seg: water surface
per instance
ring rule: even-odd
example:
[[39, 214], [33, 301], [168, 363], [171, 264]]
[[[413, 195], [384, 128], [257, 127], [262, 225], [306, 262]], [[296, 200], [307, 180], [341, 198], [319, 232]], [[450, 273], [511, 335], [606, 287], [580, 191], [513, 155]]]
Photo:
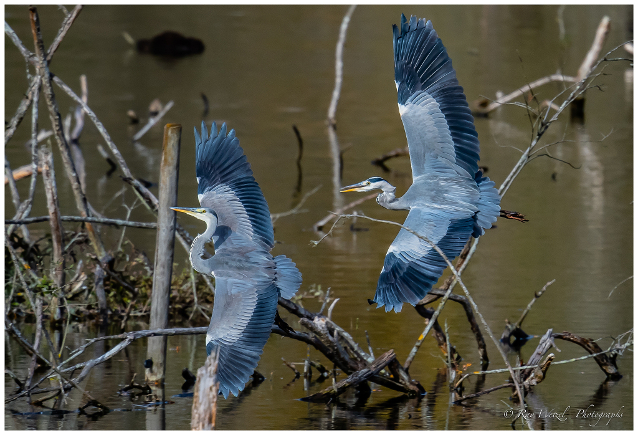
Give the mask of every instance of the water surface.
[[[361, 196], [334, 193], [332, 156], [324, 122], [334, 82], [334, 50], [345, 6], [233, 6], [86, 6], [53, 59], [51, 70], [79, 93], [79, 75], [87, 74], [90, 102], [136, 176], [157, 183], [163, 124], [173, 122], [183, 124], [179, 205], [197, 205], [192, 128], [202, 122], [204, 92], [211, 105], [205, 121], [226, 122], [235, 129], [273, 213], [289, 210], [311, 189], [322, 186], [302, 207], [306, 212], [281, 218], [275, 223], [276, 253], [290, 255], [304, 275], [303, 291], [316, 284], [340, 298], [332, 317], [363, 344], [367, 329], [376, 354], [392, 347], [403, 362], [425, 325], [410, 306], [397, 315], [369, 306], [388, 245], [396, 235], [397, 228], [358, 219], [356, 226], [367, 231], [351, 231], [347, 222], [316, 248], [308, 242], [318, 239], [311, 226], [330, 211]], [[529, 224], [499, 220], [496, 229], [488, 231], [463, 277], [493, 331], [500, 337], [505, 319], [516, 320], [533, 295], [549, 281], [557, 280], [536, 303], [523, 325], [527, 333], [541, 335], [550, 328], [601, 340], [604, 349], [612, 337], [633, 328], [633, 280], [612, 289], [633, 273], [633, 80], [627, 62], [609, 63], [598, 88], [587, 92], [585, 126], [571, 125], [565, 115], [546, 133], [543, 144], [566, 140], [551, 149], [552, 155], [578, 168], [543, 156], [525, 167], [503, 200], [502, 207], [526, 214]], [[390, 174], [370, 165], [370, 160], [406, 143], [397, 109], [393, 73], [391, 25], [403, 14], [431, 18], [450, 55], [469, 101], [516, 89], [525, 83], [556, 72], [575, 75], [603, 15], [610, 15], [612, 26], [605, 48], [609, 49], [633, 37], [632, 6], [566, 6], [560, 23], [557, 6], [358, 6], [352, 17], [345, 46], [343, 87], [337, 113], [338, 137], [343, 153], [343, 185], [382, 175], [402, 194], [412, 182], [408, 158], [392, 160]], [[374, 392], [365, 406], [356, 406], [354, 397], [344, 397], [342, 405], [313, 405], [293, 400], [328, 386], [314, 383], [306, 392], [302, 380], [291, 383], [292, 373], [281, 361], [301, 362], [306, 355], [306, 345], [272, 335], [258, 368], [268, 379], [249, 393], [220, 403], [218, 419], [220, 429], [475, 429], [508, 428], [509, 389], [491, 393], [472, 407], [450, 406], [440, 352], [431, 338], [427, 339], [410, 370], [429, 392], [423, 401], [402, 399], [387, 389]], [[137, 373], [142, 374], [146, 343], [139, 341], [106, 363], [94, 368], [84, 387], [110, 407], [121, 410], [95, 420], [82, 416], [12, 415], [42, 410], [19, 400], [4, 407], [6, 429], [189, 429], [191, 398], [170, 398], [181, 391], [183, 367], [195, 372], [205, 359], [204, 337], [171, 337], [165, 397], [176, 403], [149, 410], [115, 393]], [[599, 412], [624, 412], [603, 428], [632, 429], [633, 414], [633, 354], [627, 351], [618, 364], [624, 379], [608, 383], [593, 359], [553, 367], [528, 403], [533, 408], [552, 410], [585, 408], [592, 403]], [[509, 105], [475, 122], [481, 143], [481, 164], [490, 168], [487, 175], [501, 185], [532, 135], [526, 110]], [[113, 202], [111, 198], [124, 186], [117, 174], [106, 178], [107, 166], [95, 148], [103, 139], [89, 123], [80, 137], [87, 170], [87, 196], [94, 207], [110, 217], [123, 218], [136, 197], [130, 190]], [[204, 54], [172, 61], [136, 53], [121, 35], [125, 30], [138, 40], [170, 29], [201, 38], [206, 46]], [[5, 39], [5, 112], [11, 117], [27, 86], [24, 62], [11, 42]], [[449, 303], [439, 320], [448, 324], [451, 341], [467, 363], [478, 366], [476, 344], [462, 309]], [[137, 129], [127, 124], [126, 111], [133, 108], [144, 119], [151, 100], [174, 101], [175, 107], [135, 145], [130, 139]], [[30, 162], [24, 143], [30, 138], [28, 116], [5, 150], [13, 168]], [[6, 6], [5, 19], [30, 49], [32, 43], [26, 6]], [[39, 7], [45, 45], [53, 39], [63, 15], [55, 6]], [[54, 151], [62, 214], [78, 213], [58, 156]], [[24, 377], [30, 360], [12, 340], [5, 344], [5, 364]], [[355, 209], [375, 218], [403, 221], [405, 213], [386, 210], [370, 200]], [[77, 325], [67, 339], [71, 349], [93, 336], [120, 332]], [[127, 236], [153, 259], [154, 232], [128, 229]], [[565, 422], [547, 418], [545, 429], [588, 429], [592, 421], [575, 418], [576, 410]], [[569, 343], [558, 342], [557, 361], [582, 356], [583, 350]], [[507, 375], [490, 375], [482, 386], [472, 379], [465, 384], [468, 392], [505, 383]], [[302, 183], [298, 186], [297, 147], [293, 123], [303, 135]], [[554, 97], [563, 87], [556, 83], [537, 89], [538, 100]], [[101, 228], [107, 248], [115, 248], [121, 230]], [[44, 194], [39, 185], [32, 216], [45, 215]], [[129, 219], [149, 222], [153, 218], [139, 203]], [[486, 336], [492, 368], [504, 367], [496, 349]], [[56, 89], [63, 116], [74, 107], [71, 100]], [[81, 405], [81, 395], [75, 390], [69, 397], [68, 410]], [[193, 234], [203, 229], [196, 221], [179, 220]], [[537, 338], [523, 348], [522, 357], [527, 360], [537, 344]], [[9, 195], [5, 190], [5, 216], [15, 214]], [[49, 128], [45, 105], [41, 102], [40, 125]], [[179, 247], [175, 258], [181, 269], [188, 259]], [[33, 233], [45, 235], [48, 225], [32, 225]], [[319, 301], [304, 299], [304, 306], [318, 311]], [[28, 182], [17, 182], [22, 197], [27, 196]], [[13, 392], [13, 383], [5, 378], [5, 397]], [[128, 329], [146, 329], [144, 322], [129, 324]], [[328, 362], [314, 349], [310, 356]], [[107, 342], [95, 355], [116, 344]], [[33, 327], [22, 327], [33, 338]]]

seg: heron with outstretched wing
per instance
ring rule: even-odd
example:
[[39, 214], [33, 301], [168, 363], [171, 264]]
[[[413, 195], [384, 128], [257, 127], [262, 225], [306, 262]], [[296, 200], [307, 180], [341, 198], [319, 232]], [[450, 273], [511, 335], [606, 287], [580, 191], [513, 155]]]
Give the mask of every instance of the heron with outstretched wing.
[[[296, 265], [284, 255], [273, 257], [270, 252], [274, 245], [274, 236], [268, 205], [233, 130], [228, 131], [225, 122], [218, 133], [214, 122], [209, 136], [206, 126], [202, 122], [201, 137], [195, 128], [196, 148], [196, 172], [200, 208], [172, 208], [207, 222], [207, 229], [193, 240], [190, 252], [190, 260], [195, 271], [215, 277], [215, 299], [210, 323], [206, 337], [207, 355], [216, 347], [219, 353], [218, 378], [221, 392], [227, 399], [229, 392], [237, 396], [254, 372], [269, 336], [276, 315], [278, 296], [289, 299], [297, 292], [302, 280]], [[212, 240], [216, 252], [211, 258], [204, 258], [205, 244]]]
[[[500, 197], [492, 182], [478, 169], [479, 143], [471, 113], [447, 52], [430, 21], [412, 16], [409, 23], [402, 13], [400, 26], [393, 25], [395, 78], [399, 110], [407, 138], [413, 178], [413, 183], [402, 197], [395, 197], [395, 187], [381, 177], [372, 177], [362, 182], [342, 188], [341, 192], [381, 190], [376, 200], [383, 208], [410, 211], [403, 225], [436, 243], [450, 261], [459, 255], [470, 236], [479, 237], [495, 222], [500, 213]], [[387, 252], [373, 301], [388, 311], [400, 311], [403, 303], [417, 304], [438, 280], [446, 267], [445, 261], [429, 243], [402, 228]]]

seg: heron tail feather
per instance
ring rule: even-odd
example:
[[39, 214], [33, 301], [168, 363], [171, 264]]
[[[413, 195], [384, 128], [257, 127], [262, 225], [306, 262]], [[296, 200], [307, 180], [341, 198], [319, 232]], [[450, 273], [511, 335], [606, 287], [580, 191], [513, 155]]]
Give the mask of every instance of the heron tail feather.
[[472, 235], [476, 238], [484, 234], [484, 229], [489, 229], [496, 220], [500, 214], [500, 195], [495, 187], [495, 183], [487, 177], [483, 177], [482, 170], [476, 172], [475, 177], [480, 193], [480, 197], [477, 203], [479, 210], [474, 216], [474, 222]]
[[274, 258], [276, 266], [275, 275], [275, 284], [279, 289], [281, 296], [285, 299], [291, 299], [297, 292], [302, 282], [302, 277], [295, 263], [289, 258], [284, 255], [280, 255]]

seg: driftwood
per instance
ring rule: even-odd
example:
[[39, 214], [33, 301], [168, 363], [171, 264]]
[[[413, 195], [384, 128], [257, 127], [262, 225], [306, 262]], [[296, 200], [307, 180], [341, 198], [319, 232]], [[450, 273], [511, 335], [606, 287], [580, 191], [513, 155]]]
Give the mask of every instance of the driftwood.
[[[113, 219], [92, 217], [70, 216], [60, 216], [60, 221], [75, 222], [86, 222], [109, 225], [116, 226], [124, 226], [148, 229], [157, 229], [157, 223], [153, 222], [136, 222], [117, 219]], [[39, 217], [34, 217], [17, 220], [5, 220], [5, 225], [12, 224], [16, 224], [23, 225], [49, 221], [50, 217], [48, 216], [41, 216]]]
[[[13, 170], [12, 171], [12, 178], [17, 181], [30, 176], [33, 174], [32, 164], [28, 164], [19, 167]], [[5, 174], [5, 185], [9, 184], [9, 177]], [[42, 172], [42, 167], [38, 166], [37, 172], [40, 173]]]
[[567, 76], [560, 74], [552, 74], [522, 86], [516, 90], [491, 102], [486, 99], [481, 99], [473, 102], [472, 106], [472, 110], [475, 115], [486, 116], [492, 111], [505, 104], [521, 96], [526, 94], [539, 87], [552, 82], [561, 82], [574, 83], [579, 81], [575, 77]]
[[616, 362], [617, 352], [612, 352], [610, 356], [604, 352], [596, 342], [591, 339], [584, 338], [569, 332], [553, 333], [551, 338], [556, 338], [577, 344], [585, 349], [591, 355], [608, 377], [613, 380], [618, 380], [623, 377], [619, 372]]
[[370, 366], [353, 373], [346, 378], [340, 381], [333, 386], [329, 387], [322, 391], [300, 399], [299, 400], [310, 402], [330, 402], [345, 391], [349, 387], [354, 386], [367, 381], [373, 376], [377, 374], [393, 360], [397, 357], [392, 349], [391, 349], [375, 360]]
[[198, 368], [193, 399], [191, 419], [191, 430], [207, 430], [214, 429], [216, 425], [216, 421], [217, 401], [219, 393], [219, 384], [217, 380], [217, 374], [219, 353], [216, 347], [212, 353], [208, 356], [203, 367]]

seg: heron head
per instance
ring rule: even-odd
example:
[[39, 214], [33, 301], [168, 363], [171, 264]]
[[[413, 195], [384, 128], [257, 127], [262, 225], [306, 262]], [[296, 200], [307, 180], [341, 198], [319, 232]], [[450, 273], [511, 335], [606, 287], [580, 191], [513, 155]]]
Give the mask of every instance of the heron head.
[[382, 190], [392, 185], [384, 179], [380, 177], [376, 177], [371, 177], [359, 183], [358, 183], [340, 188], [340, 192], [350, 192], [352, 191], [363, 192], [375, 190]]
[[208, 223], [216, 222], [218, 218], [216, 213], [212, 209], [203, 207], [197, 208], [189, 208], [175, 207], [171, 207], [172, 210], [188, 214]]

